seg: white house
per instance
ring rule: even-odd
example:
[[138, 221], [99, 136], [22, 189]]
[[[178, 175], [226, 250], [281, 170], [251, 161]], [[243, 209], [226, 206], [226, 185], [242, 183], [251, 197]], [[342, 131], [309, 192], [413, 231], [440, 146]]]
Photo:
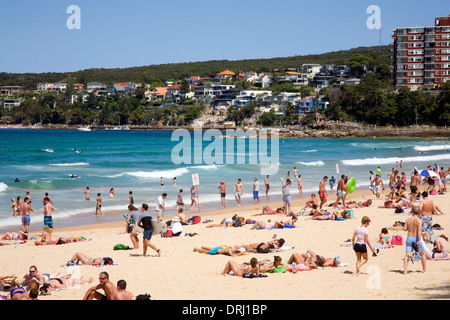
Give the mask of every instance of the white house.
[[253, 101], [258, 100], [267, 100], [267, 98], [272, 96], [272, 91], [250, 90], [243, 90], [237, 95], [235, 99], [232, 100], [232, 105], [239, 107], [241, 107]]
[[42, 83], [38, 83], [37, 86], [37, 90], [40, 91], [48, 91], [50, 87], [53, 88], [54, 88], [54, 84], [53, 83], [43, 82]]
[[311, 79], [321, 71], [322, 67], [320, 64], [303, 64], [302, 67], [302, 72], [303, 74], [307, 74], [309, 79]]

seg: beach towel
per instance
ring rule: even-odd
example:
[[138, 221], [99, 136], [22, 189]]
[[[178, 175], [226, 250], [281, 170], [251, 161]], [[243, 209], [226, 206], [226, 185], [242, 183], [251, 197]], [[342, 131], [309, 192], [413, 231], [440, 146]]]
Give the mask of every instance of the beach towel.
[[283, 246], [277, 249], [269, 249], [269, 253], [281, 252], [289, 250], [294, 249], [294, 247]]
[[[388, 249], [393, 248], [396, 246], [392, 245], [375, 244], [371, 246], [375, 249]], [[343, 247], [353, 247], [353, 245], [351, 244], [344, 244], [339, 246]]]

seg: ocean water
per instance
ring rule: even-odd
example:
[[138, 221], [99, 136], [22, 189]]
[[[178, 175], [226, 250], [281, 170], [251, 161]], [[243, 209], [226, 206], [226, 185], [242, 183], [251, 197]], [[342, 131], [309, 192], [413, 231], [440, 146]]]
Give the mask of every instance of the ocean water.
[[[201, 213], [207, 210], [220, 208], [219, 182], [223, 180], [227, 186], [227, 207], [236, 206], [233, 191], [234, 184], [240, 177], [244, 186], [243, 204], [253, 204], [252, 195], [253, 178], [259, 179], [261, 203], [276, 201], [281, 201], [281, 188], [280, 177], [285, 177], [288, 170], [299, 169], [303, 183], [303, 195], [297, 194], [295, 181], [292, 189], [294, 197], [309, 197], [310, 192], [317, 192], [319, 183], [324, 175], [337, 177], [343, 174], [356, 179], [358, 188], [369, 188], [369, 171], [381, 167], [383, 178], [387, 183], [387, 175], [397, 162], [403, 161], [403, 169], [408, 177], [413, 168], [424, 169], [429, 165], [450, 167], [450, 138], [420, 139], [279, 139], [278, 172], [270, 176], [271, 188], [268, 199], [264, 193], [264, 176], [261, 169], [265, 166], [258, 161], [252, 162], [255, 151], [249, 147], [249, 138], [223, 138], [223, 163], [212, 163], [208, 160], [201, 163], [173, 164], [172, 155], [181, 141], [172, 138], [172, 131], [100, 131], [3, 129], [0, 134], [0, 231], [20, 231], [20, 217], [12, 217], [11, 198], [24, 197], [27, 190], [32, 197], [31, 229], [41, 229], [43, 225], [43, 210], [42, 199], [47, 191], [55, 205], [54, 222], [55, 228], [90, 223], [123, 220], [122, 214], [95, 217], [96, 194], [101, 192], [104, 211], [116, 211], [126, 213], [129, 191], [133, 191], [135, 204], [147, 203], [153, 212], [156, 198], [164, 192], [169, 195], [166, 199], [167, 215], [174, 215], [178, 190], [183, 189], [184, 201], [188, 208], [190, 204], [190, 188], [192, 184], [192, 174], [198, 174], [200, 183], [198, 187]], [[213, 143], [204, 140], [201, 146], [192, 144], [192, 160], [194, 153], [209, 151]], [[235, 161], [226, 161], [227, 151], [226, 144], [229, 139], [233, 140], [235, 148], [231, 149], [235, 156]], [[84, 192], [88, 185], [91, 191], [91, 201], [85, 201]], [[245, 139], [245, 149], [238, 149], [238, 139]], [[109, 199], [110, 187], [115, 189], [115, 198]], [[197, 210], [187, 209], [187, 213], [199, 214]], [[53, 153], [42, 151], [44, 147], [53, 149]], [[246, 160], [236, 165], [238, 156]], [[165, 181], [165, 186], [160, 185], [161, 175]], [[77, 175], [77, 179], [70, 178], [71, 173]], [[268, 150], [270, 155], [272, 146], [269, 142]], [[172, 182], [175, 176], [177, 183], [175, 187]], [[23, 182], [14, 182], [17, 177]]]

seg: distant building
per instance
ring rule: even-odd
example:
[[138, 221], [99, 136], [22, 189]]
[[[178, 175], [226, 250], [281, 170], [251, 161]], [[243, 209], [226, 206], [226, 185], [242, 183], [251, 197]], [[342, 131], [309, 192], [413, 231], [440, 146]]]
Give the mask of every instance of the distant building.
[[434, 87], [446, 81], [450, 80], [450, 16], [435, 18], [435, 25], [426, 27], [410, 27], [398, 28], [393, 31], [394, 47], [394, 82], [396, 87], [407, 86], [414, 90], [423, 87]]
[[54, 87], [53, 83], [43, 82], [42, 83], [38, 83], [37, 86], [37, 91], [49, 91], [50, 89], [53, 90], [54, 88]]
[[83, 84], [73, 84], [74, 90], [81, 92], [85, 90], [85, 85]]
[[305, 74], [311, 79], [315, 76], [321, 72], [322, 66], [319, 64], [303, 64], [302, 67], [302, 73]]
[[6, 110], [11, 110], [15, 107], [21, 106], [20, 105], [23, 99], [8, 99], [6, 98], [2, 100], [2, 107]]
[[153, 90], [145, 92], [145, 97], [146, 97], [148, 102], [153, 102], [159, 100], [166, 100], [166, 96], [168, 89], [167, 87], [157, 87], [153, 89]]
[[107, 85], [99, 82], [89, 82], [87, 85], [87, 91], [89, 92], [102, 91], [106, 91], [107, 89]]
[[15, 96], [23, 93], [24, 91], [24, 87], [22, 86], [1, 86], [0, 89], [0, 95], [13, 96]]
[[234, 77], [236, 74], [233, 72], [229, 70], [224, 70], [226, 71], [223, 71], [217, 74], [216, 77], [218, 79], [221, 81], [225, 80], [227, 78]]
[[242, 90], [236, 97], [236, 98], [232, 100], [232, 105], [233, 105], [239, 108], [240, 107], [244, 106], [249, 103], [257, 100], [262, 101], [267, 100], [271, 95], [272, 97], [272, 91], [252, 90]]
[[295, 109], [297, 113], [301, 116], [305, 115], [312, 112], [316, 106], [318, 110], [325, 110], [328, 106], [329, 102], [325, 101], [324, 98], [325, 97], [308, 96], [298, 100], [295, 103]]

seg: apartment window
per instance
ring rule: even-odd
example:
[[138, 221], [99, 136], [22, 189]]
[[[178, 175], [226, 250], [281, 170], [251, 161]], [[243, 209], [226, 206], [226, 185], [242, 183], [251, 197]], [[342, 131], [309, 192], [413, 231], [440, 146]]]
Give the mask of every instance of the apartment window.
[[450, 32], [450, 27], [442, 27], [442, 32]]

